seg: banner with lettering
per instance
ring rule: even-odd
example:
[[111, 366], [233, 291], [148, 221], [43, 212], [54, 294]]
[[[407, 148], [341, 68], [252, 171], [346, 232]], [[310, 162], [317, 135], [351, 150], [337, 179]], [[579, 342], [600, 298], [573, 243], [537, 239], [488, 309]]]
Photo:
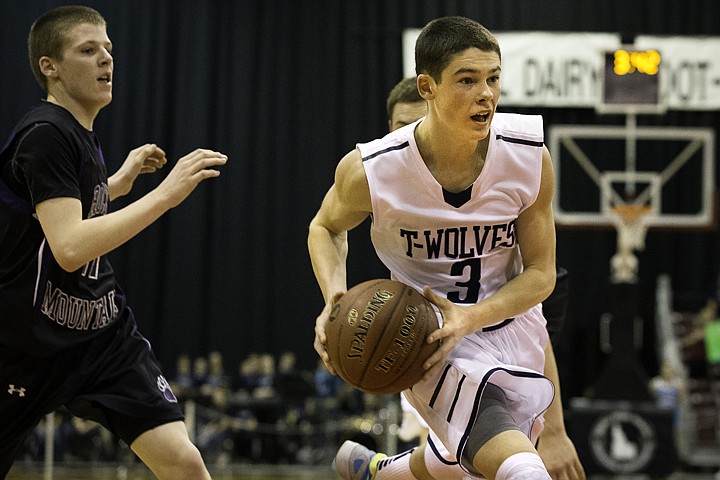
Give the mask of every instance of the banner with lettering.
[[634, 46], [639, 49], [655, 49], [661, 53], [661, 62], [660, 89], [664, 99], [670, 109], [681, 110], [713, 110], [720, 109], [720, 37], [684, 37], [674, 36], [668, 37], [643, 35], [635, 38]]
[[[604, 53], [623, 47], [620, 33], [566, 32], [496, 32], [502, 53], [502, 94], [501, 105], [516, 106], [568, 108], [595, 108], [601, 96]], [[720, 37], [684, 37], [638, 36], [631, 47], [639, 50], [654, 49], [661, 53], [660, 74], [661, 98], [671, 110], [712, 110], [720, 108]], [[403, 64], [405, 77], [415, 75], [414, 44], [420, 29], [407, 29], [403, 35]]]

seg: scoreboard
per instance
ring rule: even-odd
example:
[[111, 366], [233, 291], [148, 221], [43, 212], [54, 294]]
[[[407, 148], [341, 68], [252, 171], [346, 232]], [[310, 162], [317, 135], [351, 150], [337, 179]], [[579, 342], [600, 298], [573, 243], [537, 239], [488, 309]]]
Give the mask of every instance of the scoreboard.
[[611, 51], [604, 52], [604, 61], [601, 82], [601, 93], [598, 111], [602, 113], [661, 113], [666, 110], [660, 94], [660, 77], [662, 70], [662, 56], [657, 50], [636, 50], [624, 48]]

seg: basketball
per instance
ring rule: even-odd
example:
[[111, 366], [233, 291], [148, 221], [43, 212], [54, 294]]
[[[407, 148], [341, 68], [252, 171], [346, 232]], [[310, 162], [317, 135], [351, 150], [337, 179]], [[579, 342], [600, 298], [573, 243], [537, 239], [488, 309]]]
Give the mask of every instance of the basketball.
[[440, 342], [426, 343], [427, 336], [438, 327], [438, 320], [432, 305], [422, 294], [401, 282], [385, 279], [376, 279], [361, 283], [350, 289], [334, 305], [326, 326], [327, 346], [330, 362], [342, 379], [349, 384], [368, 393], [379, 394], [397, 393], [410, 387], [419, 381], [425, 372], [422, 363], [440, 347]]

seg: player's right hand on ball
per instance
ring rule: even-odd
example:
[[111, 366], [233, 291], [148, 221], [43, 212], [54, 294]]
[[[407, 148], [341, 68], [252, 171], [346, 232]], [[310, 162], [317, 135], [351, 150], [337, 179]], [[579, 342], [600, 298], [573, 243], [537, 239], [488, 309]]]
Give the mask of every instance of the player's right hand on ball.
[[181, 203], [196, 187], [200, 182], [206, 179], [219, 176], [220, 172], [212, 167], [224, 165], [227, 161], [227, 156], [219, 152], [203, 149], [198, 149], [180, 158], [171, 171], [157, 189], [166, 196], [170, 208], [174, 207]]
[[325, 366], [332, 375], [337, 375], [337, 373], [330, 362], [329, 356], [326, 349], [327, 337], [325, 332], [325, 328], [334, 305], [342, 295], [342, 293], [338, 293], [332, 297], [330, 301], [326, 303], [320, 315], [316, 318], [314, 348], [322, 360]]

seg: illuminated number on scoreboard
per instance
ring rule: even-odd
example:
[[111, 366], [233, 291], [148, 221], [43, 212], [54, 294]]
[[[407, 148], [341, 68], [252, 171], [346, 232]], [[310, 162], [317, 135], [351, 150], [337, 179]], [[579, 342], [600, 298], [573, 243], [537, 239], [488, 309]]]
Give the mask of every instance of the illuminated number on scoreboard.
[[655, 75], [658, 73], [661, 56], [659, 52], [655, 50], [639, 51], [629, 51], [621, 49], [614, 52], [614, 72], [618, 75], [625, 75], [634, 73], [636, 71], [649, 75]]

